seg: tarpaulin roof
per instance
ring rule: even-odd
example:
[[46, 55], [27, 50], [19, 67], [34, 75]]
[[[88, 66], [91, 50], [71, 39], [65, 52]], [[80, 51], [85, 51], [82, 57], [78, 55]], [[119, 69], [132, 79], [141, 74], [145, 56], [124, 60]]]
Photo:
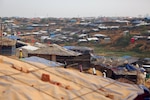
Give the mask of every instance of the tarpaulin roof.
[[30, 45], [26, 46], [20, 47], [24, 49], [33, 51], [38, 49], [40, 48], [33, 46]]
[[64, 64], [52, 61], [42, 58], [34, 56], [26, 58], [22, 58], [22, 60], [29, 62], [36, 62], [41, 63], [47, 66], [54, 67], [64, 66]]
[[88, 47], [78, 46], [64, 46], [64, 48], [71, 50], [84, 50], [82, 51], [87, 50], [92, 51], [93, 49]]
[[11, 35], [12, 36], [7, 36], [7, 38], [14, 40], [19, 40], [21, 39], [17, 36]]
[[9, 58], [4, 56], [0, 56], [0, 90], [1, 94], [0, 96], [0, 100], [133, 100], [138, 96], [136, 95], [142, 94], [144, 93], [143, 89], [139, 88], [139, 86], [132, 84], [122, 83], [108, 78], [104, 78], [100, 76], [93, 75], [82, 73], [78, 71], [71, 70], [62, 68], [56, 68], [48, 67], [42, 64], [38, 63], [29, 64], [20, 60]]

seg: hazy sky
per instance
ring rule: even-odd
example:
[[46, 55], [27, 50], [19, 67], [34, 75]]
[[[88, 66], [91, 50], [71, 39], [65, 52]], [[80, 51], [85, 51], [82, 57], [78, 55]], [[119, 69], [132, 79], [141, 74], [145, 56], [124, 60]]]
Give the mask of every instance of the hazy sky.
[[88, 17], [107, 16], [136, 16], [136, 17], [140, 15], [144, 16], [150, 14], [150, 0], [0, 0], [0, 16], [3, 17], [5, 16], [6, 17], [16, 16], [21, 17]]

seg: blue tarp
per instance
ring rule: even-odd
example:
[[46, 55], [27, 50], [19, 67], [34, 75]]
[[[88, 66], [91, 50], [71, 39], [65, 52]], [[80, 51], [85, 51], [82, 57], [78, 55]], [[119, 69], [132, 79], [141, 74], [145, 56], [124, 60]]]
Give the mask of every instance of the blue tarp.
[[17, 36], [11, 35], [12, 36], [7, 36], [7, 38], [14, 40], [19, 40], [21, 39]]
[[118, 66], [119, 71], [120, 70], [123, 70], [125, 67], [128, 71], [132, 71], [139, 70], [137, 69], [133, 66], [129, 65], [131, 64], [126, 64], [122, 66]]
[[141, 84], [141, 85], [138, 86], [145, 91], [145, 92], [150, 94], [150, 90], [145, 86]]
[[93, 55], [92, 58], [98, 59], [102, 59], [106, 57], [103, 56]]
[[128, 71], [135, 71], [136, 69], [136, 68], [128, 64], [125, 65], [125, 66]]
[[141, 20], [135, 20], [131, 22], [134, 24], [140, 24], [141, 22]]
[[127, 56], [123, 56], [122, 58], [127, 59], [133, 58], [131, 56], [125, 55]]
[[50, 32], [49, 36], [50, 34], [50, 38], [53, 38], [57, 35], [53, 32]]
[[150, 17], [149, 17], [144, 18], [150, 20]]
[[64, 66], [64, 64], [52, 61], [42, 58], [34, 56], [30, 57], [21, 59], [24, 60], [28, 62], [29, 61], [41, 63], [47, 66], [51, 67], [55, 67]]
[[35, 28], [31, 26], [30, 28], [30, 26], [25, 28], [28, 30], [33, 30]]
[[65, 46], [63, 47], [70, 50], [75, 48], [77, 46]]

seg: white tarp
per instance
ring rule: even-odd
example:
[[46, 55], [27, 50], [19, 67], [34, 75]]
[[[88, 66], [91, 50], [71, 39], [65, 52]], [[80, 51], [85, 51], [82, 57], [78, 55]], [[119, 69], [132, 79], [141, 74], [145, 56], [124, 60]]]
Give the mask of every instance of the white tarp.
[[[0, 100], [133, 100], [138, 94], [142, 94], [144, 92], [136, 85], [132, 85], [124, 83], [119, 82], [108, 78], [104, 78], [100, 76], [98, 76], [87, 74], [72, 70], [61, 68], [51, 68], [39, 63], [30, 64], [14, 59], [9, 58], [2, 56], [0, 56], [0, 90], [1, 94], [0, 96]], [[50, 80], [46, 82], [41, 80], [41, 77], [43, 73], [49, 75]]]
[[20, 47], [24, 49], [33, 51], [38, 49], [40, 48], [33, 46], [30, 45], [26, 46]]

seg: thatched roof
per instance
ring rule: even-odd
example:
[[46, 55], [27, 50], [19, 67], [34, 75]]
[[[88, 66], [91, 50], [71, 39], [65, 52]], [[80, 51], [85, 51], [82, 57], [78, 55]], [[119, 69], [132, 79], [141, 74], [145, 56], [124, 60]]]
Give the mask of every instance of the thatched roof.
[[13, 40], [6, 38], [2, 37], [4, 38], [0, 38], [0, 45], [5, 46], [12, 46], [16, 45], [16, 41], [14, 40]]
[[33, 51], [29, 52], [29, 54], [42, 54], [53, 55], [66, 56], [76, 56], [81, 55], [81, 53], [73, 52], [75, 51], [68, 50], [56, 44], [51, 44], [47, 47], [44, 47], [40, 49]]

